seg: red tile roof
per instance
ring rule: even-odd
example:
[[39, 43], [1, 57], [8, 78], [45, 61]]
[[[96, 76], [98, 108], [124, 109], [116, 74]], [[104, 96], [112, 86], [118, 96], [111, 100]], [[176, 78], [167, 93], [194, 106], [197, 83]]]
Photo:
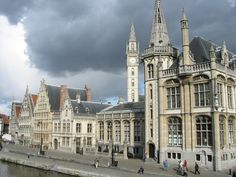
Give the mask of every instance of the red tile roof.
[[0, 119], [3, 119], [4, 124], [9, 124], [9, 116], [8, 116], [4, 114], [0, 114]]
[[33, 95], [31, 95], [34, 105], [35, 106], [37, 101], [38, 95], [31, 94]]
[[21, 107], [17, 106], [16, 107], [16, 117], [19, 118], [21, 113]]

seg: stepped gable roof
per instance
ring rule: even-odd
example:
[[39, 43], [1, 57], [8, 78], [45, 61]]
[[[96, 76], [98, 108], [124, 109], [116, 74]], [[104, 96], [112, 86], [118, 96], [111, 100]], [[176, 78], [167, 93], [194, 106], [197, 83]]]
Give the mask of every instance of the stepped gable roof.
[[71, 100], [71, 105], [72, 103], [73, 110], [75, 114], [89, 114], [89, 115], [93, 114], [95, 115], [97, 113], [110, 106], [111, 105], [106, 104], [102, 104], [97, 102], [81, 101], [79, 104], [76, 100]]
[[45, 85], [48, 93], [49, 102], [51, 106], [51, 110], [54, 111], [59, 111], [60, 105], [60, 87], [57, 86]]
[[117, 105], [105, 110], [106, 111], [116, 111], [129, 110], [131, 111], [137, 109], [145, 109], [145, 102], [143, 101], [139, 101], [141, 102], [129, 102], [122, 104]]

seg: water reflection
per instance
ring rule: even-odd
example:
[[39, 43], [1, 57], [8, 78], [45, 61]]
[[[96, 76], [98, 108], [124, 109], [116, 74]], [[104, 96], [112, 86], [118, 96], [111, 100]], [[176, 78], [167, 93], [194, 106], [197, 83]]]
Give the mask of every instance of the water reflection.
[[0, 177], [71, 177], [70, 175], [66, 175], [54, 172], [49, 171], [45, 171], [37, 169], [14, 164], [2, 162], [0, 160]]

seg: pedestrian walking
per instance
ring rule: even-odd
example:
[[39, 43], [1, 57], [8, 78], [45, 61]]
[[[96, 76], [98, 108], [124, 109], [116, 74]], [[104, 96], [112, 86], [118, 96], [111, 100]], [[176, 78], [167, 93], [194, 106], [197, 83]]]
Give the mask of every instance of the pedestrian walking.
[[138, 173], [142, 173], [143, 174], [144, 173], [144, 169], [143, 166], [141, 166], [138, 171]]
[[187, 159], [186, 161], [185, 159], [183, 164], [186, 170], [187, 172], [188, 170], [188, 166]]
[[169, 165], [167, 160], [164, 160], [163, 163], [163, 167], [165, 171], [168, 171], [168, 167]]
[[200, 174], [199, 169], [199, 164], [198, 166], [197, 162], [195, 162], [195, 175], [196, 173]]
[[232, 174], [232, 177], [236, 177], [236, 170], [234, 170]]
[[98, 168], [99, 162], [100, 161], [96, 158], [94, 162], [95, 169], [96, 168]]

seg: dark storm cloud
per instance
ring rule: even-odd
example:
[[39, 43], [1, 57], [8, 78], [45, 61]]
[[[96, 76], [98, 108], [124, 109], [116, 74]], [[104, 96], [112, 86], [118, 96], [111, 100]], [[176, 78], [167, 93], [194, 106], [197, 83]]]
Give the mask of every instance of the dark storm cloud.
[[[154, 0], [96, 0], [70, 0], [66, 1], [54, 0], [35, 0], [33, 5], [29, 6], [26, 0], [22, 0], [23, 4], [14, 5], [16, 11], [13, 11], [14, 8], [8, 9], [1, 8], [1, 13], [7, 15], [12, 22], [18, 20], [24, 16], [24, 24], [26, 32], [26, 41], [28, 45], [28, 52], [32, 65], [53, 75], [61, 75], [72, 72], [81, 72], [89, 68], [93, 70], [101, 70], [107, 72], [115, 72], [125, 68], [125, 44], [128, 39], [130, 26], [131, 22], [134, 21], [136, 27], [137, 37], [140, 43], [141, 52], [144, 47], [148, 44], [152, 20]], [[182, 8], [185, 8], [190, 21], [190, 36], [202, 36], [219, 44], [225, 39], [230, 49], [236, 51], [236, 38], [232, 36], [236, 27], [236, 18], [235, 7], [231, 7], [227, 0], [215, 0], [214, 3], [203, 0], [197, 0], [193, 1], [185, 0], [164, 0], [162, 3], [171, 40], [174, 45], [179, 47], [181, 37], [179, 24]], [[26, 6], [31, 8], [25, 11]], [[3, 7], [8, 7], [6, 3], [0, 3], [6, 5]], [[4, 2], [12, 3], [9, 0]], [[20, 1], [14, 0], [15, 3]]]
[[8, 17], [10, 23], [15, 24], [20, 20], [24, 17], [23, 16], [31, 6], [32, 6], [33, 2], [32, 0], [0, 0], [0, 15], [4, 15]]

